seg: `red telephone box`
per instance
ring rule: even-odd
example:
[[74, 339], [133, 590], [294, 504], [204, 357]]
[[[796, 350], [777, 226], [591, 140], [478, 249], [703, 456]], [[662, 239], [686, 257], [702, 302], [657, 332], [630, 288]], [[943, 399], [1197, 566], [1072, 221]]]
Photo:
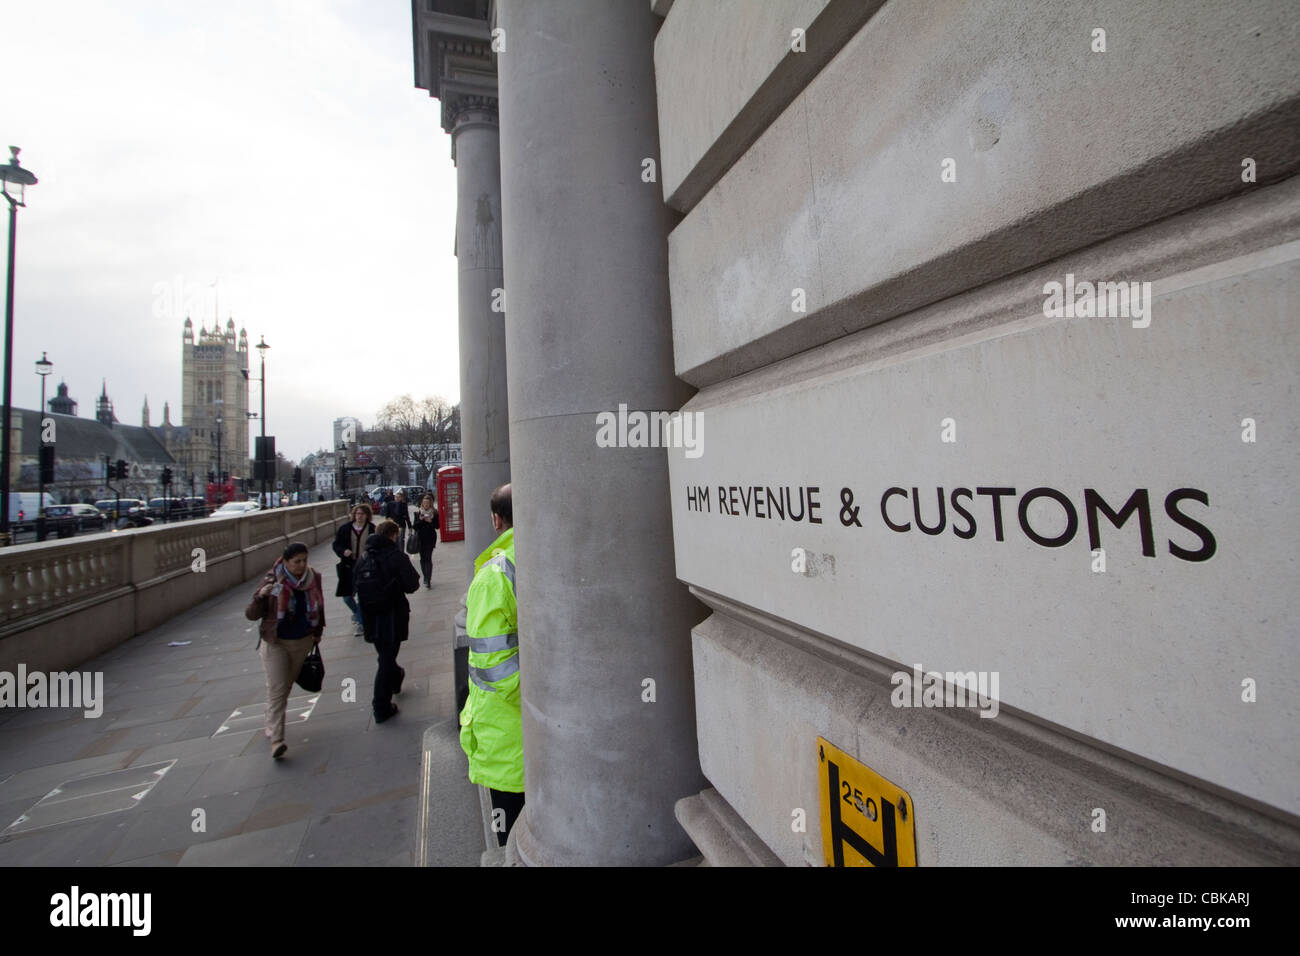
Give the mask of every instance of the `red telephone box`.
[[436, 498], [438, 505], [440, 530], [439, 535], [443, 541], [464, 541], [465, 533], [462, 470], [460, 466], [444, 466], [438, 469], [436, 476]]

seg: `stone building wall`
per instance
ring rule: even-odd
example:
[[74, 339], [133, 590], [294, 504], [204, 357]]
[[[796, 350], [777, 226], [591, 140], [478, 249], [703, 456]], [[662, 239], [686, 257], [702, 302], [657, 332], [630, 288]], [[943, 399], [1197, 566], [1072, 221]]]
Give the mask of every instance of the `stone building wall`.
[[[1285, 1], [1043, 5], [1026, 2], [868, 3], [675, 0], [655, 39], [662, 197], [682, 217], [668, 237], [675, 374], [700, 390], [685, 406], [698, 444], [669, 449], [676, 574], [713, 613], [692, 631], [697, 735], [702, 771], [747, 829], [787, 865], [824, 862], [825, 740], [910, 795], [917, 862], [931, 864], [1296, 862], [1300, 857], [1300, 743], [1297, 726], [1295, 510], [1286, 504], [1300, 455], [1296, 420], [1300, 211], [1300, 76], [1295, 72], [1294, 7]], [[915, 707], [900, 676], [932, 672], [997, 676], [985, 707]]]

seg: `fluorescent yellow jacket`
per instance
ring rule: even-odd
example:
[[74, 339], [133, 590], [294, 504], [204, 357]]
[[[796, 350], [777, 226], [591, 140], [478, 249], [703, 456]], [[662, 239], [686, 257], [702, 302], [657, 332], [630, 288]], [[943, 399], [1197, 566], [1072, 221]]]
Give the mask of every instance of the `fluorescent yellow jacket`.
[[469, 651], [470, 685], [468, 699], [460, 715], [461, 744], [469, 760], [469, 779], [474, 783], [510, 793], [524, 790], [513, 528], [505, 530], [475, 561], [475, 574], [467, 596], [466, 630], [470, 643]]

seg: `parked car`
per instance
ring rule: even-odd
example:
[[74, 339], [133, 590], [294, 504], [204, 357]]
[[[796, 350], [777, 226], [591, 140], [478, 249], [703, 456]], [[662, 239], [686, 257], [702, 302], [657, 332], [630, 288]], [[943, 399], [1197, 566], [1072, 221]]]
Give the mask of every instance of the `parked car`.
[[101, 511], [112, 526], [112, 530], [124, 530], [130, 528], [143, 527], [154, 523], [149, 511], [148, 503], [142, 499], [134, 498], [122, 498], [120, 499], [103, 499], [95, 502], [94, 506]]
[[115, 519], [127, 514], [134, 510], [148, 514], [148, 503], [140, 498], [124, 498], [118, 499], [106, 499], [95, 501], [94, 506], [109, 517]]
[[174, 520], [184, 517], [188, 504], [186, 499], [178, 497], [167, 498], [162, 496], [149, 499], [148, 506], [150, 516], [160, 520], [166, 518]]
[[144, 527], [152, 524], [154, 520], [149, 514], [146, 507], [134, 507], [118, 515], [113, 531]]
[[186, 506], [186, 512], [188, 517], [205, 517], [208, 513], [205, 501], [202, 497], [195, 496], [183, 498]]
[[222, 505], [212, 512], [210, 518], [224, 518], [237, 517], [262, 510], [257, 501], [247, 501], [229, 502]]
[[54, 534], [60, 537], [69, 537], [78, 533], [93, 533], [105, 531], [109, 526], [109, 520], [102, 511], [91, 505], [82, 503], [46, 506], [47, 534]]

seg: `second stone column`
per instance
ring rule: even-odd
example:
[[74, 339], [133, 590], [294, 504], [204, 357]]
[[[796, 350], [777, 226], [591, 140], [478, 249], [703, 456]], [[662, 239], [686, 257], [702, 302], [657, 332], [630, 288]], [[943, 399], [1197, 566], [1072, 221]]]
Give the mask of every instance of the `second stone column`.
[[703, 789], [696, 744], [690, 628], [706, 614], [675, 578], [666, 454], [662, 448], [600, 447], [596, 414], [606, 410], [677, 410], [692, 393], [673, 373], [666, 239], [671, 222], [657, 183], [642, 181], [643, 160], [659, 156], [652, 46], [656, 22], [644, 0], [500, 0], [496, 19], [505, 46], [498, 52], [505, 266], [508, 285], [507, 339], [527, 804], [510, 840], [525, 863], [549, 865], [663, 865], [697, 852], [672, 815], [675, 800]]

